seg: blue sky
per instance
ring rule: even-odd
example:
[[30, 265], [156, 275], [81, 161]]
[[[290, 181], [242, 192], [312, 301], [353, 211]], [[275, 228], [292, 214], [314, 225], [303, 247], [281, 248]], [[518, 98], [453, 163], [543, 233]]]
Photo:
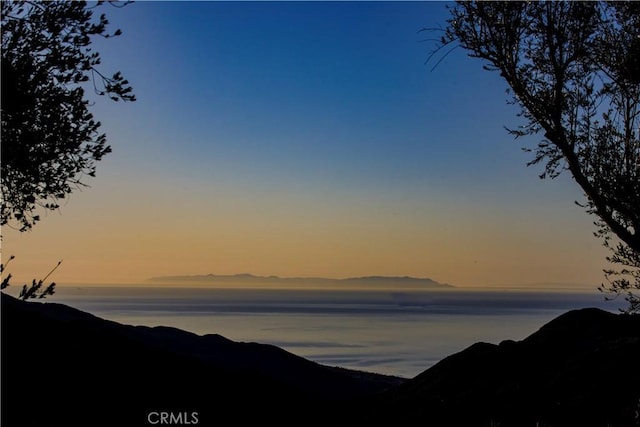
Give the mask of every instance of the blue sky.
[[59, 281], [84, 282], [136, 281], [163, 274], [241, 273], [343, 277], [358, 275], [413, 275], [466, 286], [547, 282], [579, 283], [594, 286], [600, 282], [605, 252], [592, 234], [591, 219], [572, 202], [583, 197], [569, 176], [541, 182], [538, 169], [524, 167], [530, 157], [520, 149], [536, 139], [514, 141], [502, 127], [518, 125], [517, 108], [506, 103], [505, 86], [497, 74], [482, 70], [480, 61], [468, 58], [462, 49], [456, 49], [434, 70], [426, 62], [438, 33], [419, 30], [444, 26], [448, 12], [442, 2], [202, 2], [138, 2], [123, 8], [103, 7], [114, 28], [122, 28], [123, 36], [96, 42], [105, 71], [121, 70], [133, 86], [139, 101], [127, 105], [98, 98], [93, 108], [114, 151], [99, 164], [97, 178], [88, 181], [92, 188], [75, 193], [58, 213], [47, 214], [31, 233], [6, 233], [5, 250], [16, 254], [15, 271], [27, 278], [63, 258]]

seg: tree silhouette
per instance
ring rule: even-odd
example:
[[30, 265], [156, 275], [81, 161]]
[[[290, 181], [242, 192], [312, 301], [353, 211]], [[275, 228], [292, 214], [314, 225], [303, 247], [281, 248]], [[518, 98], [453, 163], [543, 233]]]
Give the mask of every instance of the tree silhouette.
[[597, 215], [597, 234], [611, 251], [608, 260], [621, 268], [604, 270], [608, 283], [599, 289], [616, 295], [623, 294], [629, 303], [628, 312], [640, 312], [640, 234], [640, 141], [639, 137], [640, 113], [640, 3], [634, 2], [459, 2], [453, 7], [443, 35], [429, 60], [457, 45], [468, 51], [469, 56], [482, 59], [486, 70], [498, 71], [508, 85], [512, 103], [520, 106], [525, 125], [507, 131], [516, 137], [528, 135], [543, 135], [536, 148], [526, 148], [535, 154], [529, 164], [544, 164], [542, 177], [554, 178], [567, 169], [585, 193], [586, 201], [580, 204], [588, 213]]
[[[85, 96], [85, 87], [92, 87], [96, 95], [105, 95], [115, 101], [136, 101], [131, 88], [120, 72], [107, 76], [97, 68], [101, 63], [100, 55], [91, 48], [92, 39], [97, 36], [107, 38], [121, 35], [120, 29], [112, 33], [107, 32], [108, 21], [103, 13], [95, 20], [93, 11], [105, 2], [99, 1], [90, 7], [83, 1], [1, 1], [1, 133], [0, 137], [2, 158], [0, 225], [16, 224], [20, 231], [30, 230], [39, 219], [38, 208], [53, 210], [59, 207], [58, 201], [77, 188], [85, 185], [82, 180], [86, 176], [95, 176], [96, 163], [112, 150], [106, 143], [106, 135], [99, 132], [100, 122], [95, 121], [89, 109], [90, 103]], [[19, 295], [21, 299], [43, 298], [54, 293], [55, 283], [45, 285], [45, 281], [62, 262], [58, 263], [44, 279], [32, 281], [30, 285], [24, 284]], [[11, 277], [8, 273], [0, 284], [0, 289], [8, 288]], [[0, 275], [14, 256], [4, 264], [0, 264]], [[108, 2], [119, 7], [129, 3]]]
[[[28, 230], [39, 220], [38, 209], [51, 210], [59, 208], [59, 202], [75, 189], [85, 185], [83, 178], [95, 175], [96, 165], [111, 149], [106, 142], [106, 135], [99, 132], [100, 124], [89, 111], [90, 102], [85, 96], [85, 88], [92, 88], [97, 95], [105, 95], [114, 100], [135, 101], [131, 88], [120, 72], [109, 76], [97, 69], [101, 62], [100, 54], [91, 49], [92, 40], [97, 36], [107, 38], [120, 35], [120, 29], [112, 33], [107, 32], [108, 21], [103, 13], [94, 19], [94, 10], [105, 2], [100, 1], [90, 7], [83, 1], [1, 1], [2, 20], [1, 87], [1, 142], [2, 156], [0, 225], [15, 224], [22, 231]], [[108, 2], [117, 6], [126, 5], [113, 2]]]

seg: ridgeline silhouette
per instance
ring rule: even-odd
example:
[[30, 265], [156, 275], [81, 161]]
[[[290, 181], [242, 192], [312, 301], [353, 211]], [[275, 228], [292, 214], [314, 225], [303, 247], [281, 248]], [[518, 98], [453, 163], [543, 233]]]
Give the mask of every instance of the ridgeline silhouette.
[[149, 426], [149, 414], [164, 410], [191, 416], [196, 411], [198, 426], [218, 426], [232, 421], [234, 425], [323, 426], [422, 425], [445, 426], [632, 426], [638, 423], [640, 371], [634, 368], [640, 358], [640, 316], [615, 314], [596, 309], [575, 310], [561, 315], [521, 342], [505, 341], [497, 345], [478, 343], [447, 358], [411, 380], [320, 365], [270, 345], [234, 342], [218, 335], [201, 336], [173, 328], [128, 326], [105, 320], [61, 304], [21, 301], [2, 293], [2, 426]]

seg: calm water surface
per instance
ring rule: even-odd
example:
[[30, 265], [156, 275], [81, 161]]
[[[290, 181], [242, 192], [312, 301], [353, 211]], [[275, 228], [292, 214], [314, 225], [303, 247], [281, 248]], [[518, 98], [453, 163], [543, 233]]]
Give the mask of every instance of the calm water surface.
[[408, 377], [413, 377], [449, 355], [480, 341], [496, 343], [506, 339], [521, 340], [549, 321], [572, 308], [596, 307], [615, 312], [622, 303], [605, 301], [598, 292], [546, 292], [486, 290], [400, 291], [245, 289], [206, 289], [127, 287], [60, 287], [50, 301], [63, 303], [104, 318], [131, 325], [171, 326], [201, 334], [217, 333], [235, 341], [256, 342], [276, 345], [296, 354], [324, 364]]

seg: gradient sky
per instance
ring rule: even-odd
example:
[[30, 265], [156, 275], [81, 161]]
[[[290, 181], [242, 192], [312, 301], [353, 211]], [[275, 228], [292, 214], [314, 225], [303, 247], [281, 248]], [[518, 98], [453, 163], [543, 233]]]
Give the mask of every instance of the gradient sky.
[[103, 56], [103, 71], [121, 71], [133, 86], [139, 101], [127, 105], [99, 98], [93, 108], [114, 151], [99, 164], [97, 177], [85, 180], [92, 187], [73, 193], [58, 212], [50, 212], [27, 234], [4, 227], [3, 257], [16, 255], [8, 270], [15, 276], [14, 283], [44, 276], [61, 258], [64, 262], [51, 278], [59, 283], [98, 283], [135, 282], [159, 275], [252, 273], [260, 275], [344, 277], [370, 275], [412, 275], [463, 286], [557, 283], [583, 284], [594, 287], [601, 282], [606, 252], [593, 235], [592, 219], [573, 203], [583, 196], [569, 176], [553, 180], [538, 180], [539, 169], [524, 166], [531, 156], [520, 149], [537, 143], [536, 139], [514, 141], [502, 127], [518, 125], [517, 108], [506, 104], [505, 86], [497, 74], [485, 71], [461, 49], [454, 50], [434, 71], [425, 61], [435, 44], [422, 39], [437, 36], [420, 28], [444, 26], [448, 11], [441, 2], [138, 2], [123, 8], [103, 7], [114, 28], [122, 28], [123, 36], [94, 44]]

